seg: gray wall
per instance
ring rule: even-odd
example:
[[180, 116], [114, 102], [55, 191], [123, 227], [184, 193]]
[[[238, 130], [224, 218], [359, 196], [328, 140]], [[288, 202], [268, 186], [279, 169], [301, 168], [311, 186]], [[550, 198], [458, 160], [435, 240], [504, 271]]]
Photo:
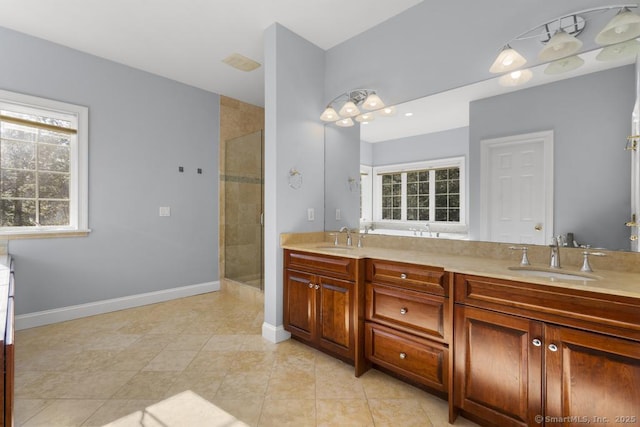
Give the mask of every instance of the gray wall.
[[554, 130], [554, 234], [573, 232], [580, 243], [586, 243], [613, 249], [629, 249], [628, 230], [624, 225], [628, 220], [630, 209], [630, 155], [623, 150], [631, 124], [631, 114], [635, 100], [635, 72], [633, 64], [614, 69], [472, 102], [470, 109], [470, 230], [472, 239], [480, 236], [480, 140], [546, 130]]
[[[563, 14], [593, 7], [621, 3], [614, 0], [566, 0], [541, 4], [540, 0], [520, 0], [516, 5], [507, 0], [460, 0], [436, 2], [425, 1], [363, 33], [328, 50], [326, 56], [325, 103], [343, 91], [360, 87], [375, 88], [387, 104], [395, 104], [494, 77], [488, 71], [499, 50], [505, 43], [536, 25]], [[593, 40], [599, 28], [588, 25], [581, 38], [588, 49], [596, 46]], [[499, 11], [500, 19], [493, 18], [495, 11]], [[538, 44], [532, 44], [532, 48], [537, 48]]]
[[[20, 314], [218, 280], [218, 184], [219, 96], [214, 94], [0, 27], [0, 55], [3, 59], [0, 80], [1, 89], [87, 106], [89, 110], [89, 226], [93, 230], [89, 237], [24, 240], [11, 240], [9, 249], [16, 261], [16, 312]], [[158, 217], [158, 206], [171, 206], [171, 217]], [[177, 173], [179, 164], [185, 167], [185, 173]], [[198, 167], [205, 172], [201, 175], [195, 174]]]
[[372, 163], [369, 165], [379, 166], [446, 158], [453, 157], [467, 156], [469, 149], [469, 127], [464, 127], [429, 134], [419, 135], [376, 143], [371, 144], [372, 156]]
[[[360, 209], [360, 189], [359, 185], [360, 173], [360, 129], [359, 125], [348, 128], [341, 128], [331, 124], [326, 124], [325, 129], [325, 206], [326, 213], [325, 222], [325, 230], [338, 230], [344, 226], [353, 229], [359, 229]], [[336, 219], [336, 209], [340, 209], [340, 220]], [[356, 179], [353, 183], [349, 184], [349, 179]]]
[[[278, 341], [286, 338], [288, 334], [283, 331], [283, 293], [283, 253], [279, 243], [280, 233], [322, 231], [324, 227], [324, 127], [318, 116], [323, 111], [324, 51], [279, 24], [274, 24], [264, 31], [265, 55], [265, 267], [265, 322], [263, 326], [263, 336], [272, 341]], [[296, 190], [288, 186], [289, 170], [294, 167], [303, 174], [302, 188]], [[307, 221], [307, 208], [315, 209], [315, 221]]]

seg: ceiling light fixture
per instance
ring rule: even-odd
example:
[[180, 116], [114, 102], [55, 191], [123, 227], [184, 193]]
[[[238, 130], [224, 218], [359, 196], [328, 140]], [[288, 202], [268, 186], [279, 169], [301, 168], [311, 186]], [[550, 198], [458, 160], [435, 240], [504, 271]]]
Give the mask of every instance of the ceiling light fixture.
[[[369, 122], [375, 119], [373, 112], [379, 112], [391, 108], [395, 113], [395, 107], [385, 107], [384, 103], [374, 90], [368, 89], [354, 89], [337, 96], [329, 103], [320, 117], [321, 120], [327, 122], [334, 122], [337, 126], [344, 127], [354, 126], [353, 117], [358, 122], [362, 123]], [[368, 110], [368, 112], [362, 112], [361, 109]]]
[[[618, 4], [586, 9], [557, 17], [533, 28], [508, 41], [501, 50], [489, 69], [491, 73], [497, 74], [510, 73], [520, 70], [524, 72], [522, 68], [527, 62], [527, 58], [513, 47], [525, 49], [524, 44], [534, 38], [544, 45], [538, 55], [538, 63], [550, 62], [544, 73], [553, 74], [574, 70], [585, 62], [577, 56], [580, 52], [584, 44], [578, 37], [583, 31], [587, 23], [597, 15], [617, 11], [616, 15], [608, 22], [595, 38], [596, 43], [603, 45], [610, 45], [633, 40], [628, 45], [621, 45], [616, 49], [602, 49], [608, 51], [600, 56], [600, 60], [612, 60], [635, 53], [638, 49], [633, 39], [640, 37], [640, 16], [630, 10], [638, 8], [638, 4]], [[506, 85], [522, 84], [530, 79], [529, 72], [515, 76], [510, 74], [506, 74], [500, 79], [500, 83]]]

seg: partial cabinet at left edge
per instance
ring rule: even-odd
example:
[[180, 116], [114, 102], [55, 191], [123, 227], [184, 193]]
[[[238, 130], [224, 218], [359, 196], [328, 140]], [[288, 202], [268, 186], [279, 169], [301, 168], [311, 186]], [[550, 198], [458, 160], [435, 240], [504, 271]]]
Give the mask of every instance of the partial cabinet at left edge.
[[2, 343], [2, 352], [0, 352], [0, 358], [2, 369], [2, 374], [0, 377], [1, 411], [2, 409], [2, 425], [8, 427], [13, 426], [14, 381], [15, 363], [14, 324], [14, 295], [15, 285], [14, 280], [13, 267], [11, 266], [8, 286], [1, 298], [6, 298], [6, 316], [4, 324], [4, 330], [1, 337]]
[[313, 253], [285, 250], [284, 305], [284, 328], [296, 338], [314, 347], [354, 364], [357, 376], [364, 372], [364, 360], [361, 349], [363, 329], [363, 308], [360, 303], [362, 294], [361, 275], [363, 261], [356, 259], [332, 256]]

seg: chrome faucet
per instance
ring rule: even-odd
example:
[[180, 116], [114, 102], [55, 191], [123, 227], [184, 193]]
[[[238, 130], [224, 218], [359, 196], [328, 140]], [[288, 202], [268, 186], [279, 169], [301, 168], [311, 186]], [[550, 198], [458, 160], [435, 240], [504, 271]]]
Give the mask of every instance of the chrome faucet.
[[552, 238], [552, 243], [553, 244], [549, 245], [551, 250], [550, 253], [550, 268], [561, 268], [560, 257], [560, 253], [559, 249], [560, 249], [561, 236], [557, 236]]
[[[427, 232], [429, 237], [433, 237], [433, 235], [430, 228], [430, 224], [426, 224], [424, 227], [424, 231], [426, 231]], [[422, 236], [422, 232], [421, 230], [421, 234]]]
[[347, 237], [346, 244], [348, 246], [352, 246], [352, 241], [351, 232], [348, 228], [348, 227], [345, 226], [340, 229], [340, 233], [345, 232], [347, 233]]

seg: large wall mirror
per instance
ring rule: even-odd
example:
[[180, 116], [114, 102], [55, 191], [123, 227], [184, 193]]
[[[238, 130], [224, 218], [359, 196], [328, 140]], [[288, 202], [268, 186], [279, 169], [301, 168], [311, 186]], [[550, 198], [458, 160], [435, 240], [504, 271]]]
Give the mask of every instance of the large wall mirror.
[[[627, 225], [631, 217], [631, 153], [625, 149], [627, 136], [632, 133], [632, 114], [637, 95], [635, 57], [609, 62], [595, 61], [596, 51], [583, 56], [587, 62], [583, 68], [562, 75], [550, 76], [535, 68], [533, 78], [523, 86], [504, 88], [494, 79], [396, 105], [395, 117], [381, 117], [367, 124], [345, 130], [327, 124], [325, 135], [325, 230], [337, 230], [344, 226], [372, 233], [524, 243], [547, 244], [552, 236], [561, 235], [582, 245], [613, 250], [632, 250], [631, 229]], [[525, 230], [506, 230], [503, 219], [509, 216], [512, 198], [518, 199], [516, 216], [524, 219]], [[520, 166], [542, 164], [532, 173]], [[513, 192], [504, 191], [508, 186]]]

